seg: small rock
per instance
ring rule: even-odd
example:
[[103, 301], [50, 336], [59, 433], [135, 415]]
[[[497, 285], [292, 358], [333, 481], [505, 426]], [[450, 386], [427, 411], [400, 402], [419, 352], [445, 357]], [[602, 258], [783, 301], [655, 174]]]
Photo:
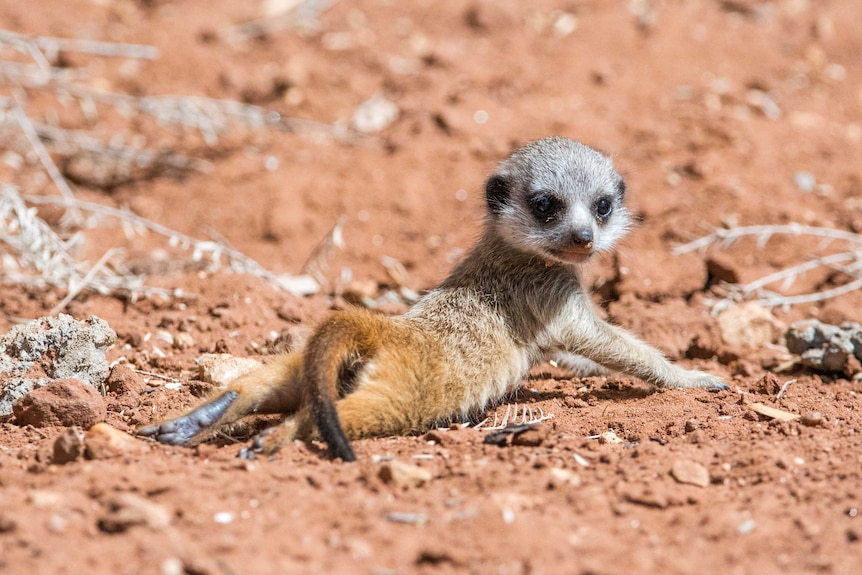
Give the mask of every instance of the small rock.
[[601, 434], [598, 439], [600, 444], [620, 444], [624, 443], [623, 439], [618, 436], [612, 429]]
[[200, 356], [195, 360], [199, 368], [199, 379], [206, 382], [211, 383], [219, 387], [226, 387], [229, 383], [263, 365], [258, 361], [250, 358], [241, 358], [226, 354], [205, 354]]
[[811, 192], [815, 188], [816, 182], [815, 176], [809, 172], [805, 171], [797, 171], [794, 175], [794, 181], [801, 192]]
[[147, 387], [142, 378], [129, 367], [123, 364], [117, 364], [111, 370], [105, 382], [106, 389], [110, 392], [118, 394], [132, 393], [139, 394], [144, 392]]
[[400, 116], [400, 111], [397, 105], [390, 101], [380, 94], [376, 94], [358, 107], [354, 114], [351, 122], [353, 126], [358, 132], [365, 133], [375, 133], [381, 131], [395, 121]]
[[740, 280], [740, 275], [738, 269], [738, 259], [731, 256], [724, 252], [717, 252], [709, 257], [706, 261], [707, 270], [711, 279], [715, 281], [737, 284]]
[[110, 533], [117, 533], [125, 531], [134, 525], [145, 525], [156, 530], [163, 530], [170, 526], [171, 520], [171, 513], [164, 507], [132, 493], [120, 493], [111, 498], [107, 503], [108, 510], [98, 521], [99, 528], [103, 531]]
[[128, 454], [138, 454], [145, 453], [149, 448], [147, 444], [105, 423], [100, 423], [95, 425], [87, 431], [84, 440], [86, 456], [90, 459], [106, 459]]
[[541, 423], [530, 428], [514, 434], [512, 440], [512, 445], [520, 446], [533, 447], [539, 446], [547, 439], [549, 432], [549, 427]]
[[690, 484], [702, 487], [708, 486], [710, 482], [709, 474], [706, 468], [700, 464], [696, 462], [688, 460], [676, 460], [673, 465], [670, 473], [673, 478], [680, 483]]
[[56, 491], [35, 489], [27, 493], [27, 500], [34, 508], [51, 510], [60, 508], [63, 504], [65, 500], [64, 495]]
[[823, 418], [820, 413], [815, 411], [816, 412], [809, 412], [803, 415], [800, 421], [804, 425], [810, 427], [814, 427], [819, 426], [823, 424]]
[[443, 432], [436, 430], [432, 430], [428, 432], [423, 436], [423, 440], [439, 445], [445, 445], [445, 435]]
[[783, 335], [786, 329], [786, 325], [774, 317], [770, 311], [753, 302], [749, 302], [736, 305], [727, 309], [718, 315], [717, 319], [723, 341], [727, 345], [752, 348], [758, 347], [766, 343], [774, 343]]
[[862, 360], [862, 325], [850, 322], [836, 326], [813, 320], [804, 320], [792, 324], [785, 334], [787, 346], [790, 352], [799, 355], [803, 364], [820, 371], [839, 373], [851, 377], [862, 370], [859, 360]]
[[10, 533], [16, 530], [18, 526], [18, 522], [12, 517], [4, 514], [0, 514], [0, 533]]
[[693, 444], [702, 444], [707, 443], [707, 437], [702, 429], [696, 429], [689, 433], [688, 436], [689, 442]]
[[76, 427], [72, 427], [65, 430], [54, 442], [52, 461], [54, 464], [61, 465], [75, 461], [83, 455], [84, 449], [84, 436], [80, 428]]
[[581, 483], [579, 475], [573, 471], [564, 468], [552, 467], [549, 472], [549, 476], [548, 487], [553, 489], [565, 486], [580, 486]]
[[419, 487], [432, 479], [432, 474], [427, 470], [415, 465], [395, 460], [391, 460], [382, 464], [378, 475], [384, 483], [390, 484], [400, 487]]
[[622, 498], [628, 502], [653, 508], [664, 509], [670, 505], [670, 501], [664, 488], [658, 485], [625, 485], [621, 490]]
[[12, 404], [38, 386], [44, 385], [53, 380], [78, 379], [96, 388], [100, 386], [107, 375], [109, 367], [105, 355], [106, 350], [115, 342], [116, 335], [106, 322], [94, 316], [82, 321], [77, 321], [69, 315], [61, 314], [55, 317], [45, 317], [14, 327], [7, 334], [0, 336], [0, 416], [12, 413]]
[[755, 385], [755, 392], [762, 395], [776, 396], [780, 390], [782, 386], [774, 374], [768, 372], [759, 379]]
[[105, 420], [107, 412], [105, 403], [98, 391], [77, 379], [62, 379], [53, 381], [44, 386], [33, 391], [13, 404], [13, 413], [18, 424], [36, 427], [77, 425], [85, 428]]
[[698, 429], [699, 427], [697, 420], [693, 419], [687, 419], [684, 425], [685, 433], [691, 433]]
[[192, 335], [186, 332], [179, 332], [174, 336], [173, 343], [173, 347], [180, 350], [188, 349], [194, 346], [196, 342], [195, 341]]

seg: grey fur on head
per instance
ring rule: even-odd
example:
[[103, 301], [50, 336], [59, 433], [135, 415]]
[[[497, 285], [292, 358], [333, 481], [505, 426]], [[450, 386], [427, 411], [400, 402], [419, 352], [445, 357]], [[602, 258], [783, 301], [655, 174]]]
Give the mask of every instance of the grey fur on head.
[[502, 238], [514, 247], [554, 261], [566, 263], [579, 263], [595, 253], [610, 250], [628, 231], [632, 223], [631, 216], [624, 203], [625, 185], [610, 159], [588, 146], [563, 137], [552, 137], [530, 142], [501, 163], [486, 185], [486, 196], [491, 222]]

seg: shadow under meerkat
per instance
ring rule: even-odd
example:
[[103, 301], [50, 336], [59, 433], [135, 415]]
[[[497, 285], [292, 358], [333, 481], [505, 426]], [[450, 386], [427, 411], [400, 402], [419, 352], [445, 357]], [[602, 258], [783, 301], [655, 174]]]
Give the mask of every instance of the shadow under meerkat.
[[575, 354], [614, 371], [624, 372], [664, 388], [728, 388], [720, 378], [702, 372], [686, 370], [668, 361], [660, 352], [624, 330], [599, 319], [580, 279], [580, 266], [596, 253], [609, 250], [628, 232], [632, 220], [624, 203], [626, 186], [608, 158], [587, 146], [565, 138], [553, 137], [527, 143], [501, 163], [485, 184], [487, 214], [481, 240], [445, 280], [403, 315], [389, 318], [363, 309], [334, 312], [320, 323], [302, 350], [283, 356], [230, 384], [227, 390], [176, 419], [142, 428], [138, 433], [168, 444], [190, 444], [201, 440], [222, 426], [252, 413], [280, 413], [287, 416], [285, 422], [256, 438], [251, 449], [272, 454], [286, 441], [319, 437], [327, 443], [330, 455], [348, 461], [356, 459], [349, 439], [419, 432], [454, 417], [465, 417], [518, 388], [531, 367], [553, 353]]

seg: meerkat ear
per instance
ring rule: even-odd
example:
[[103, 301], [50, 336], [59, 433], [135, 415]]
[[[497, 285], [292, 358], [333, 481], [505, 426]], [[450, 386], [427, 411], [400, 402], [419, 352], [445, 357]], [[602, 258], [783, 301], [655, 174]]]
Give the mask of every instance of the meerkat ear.
[[511, 184], [505, 177], [499, 174], [494, 174], [488, 180], [486, 184], [486, 199], [489, 210], [492, 214], [499, 214], [506, 207], [511, 191]]

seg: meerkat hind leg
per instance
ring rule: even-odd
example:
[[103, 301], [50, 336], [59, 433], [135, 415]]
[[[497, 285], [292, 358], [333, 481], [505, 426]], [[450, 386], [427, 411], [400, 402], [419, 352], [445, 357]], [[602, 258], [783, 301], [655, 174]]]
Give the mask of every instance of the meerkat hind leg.
[[216, 424], [238, 396], [236, 391], [227, 391], [214, 399], [195, 408], [180, 417], [158, 424], [142, 427], [137, 431], [138, 435], [151, 437], [161, 443], [172, 445], [182, 445], [187, 443]]
[[301, 406], [303, 391], [299, 382], [302, 364], [299, 353], [279, 357], [272, 362], [264, 365], [230, 383], [227, 390], [193, 408], [180, 416], [161, 423], [140, 428], [137, 433], [170, 445], [184, 445], [203, 438], [220, 427], [238, 420], [247, 415], [254, 413], [264, 414], [281, 413], [289, 415], [297, 411]]

